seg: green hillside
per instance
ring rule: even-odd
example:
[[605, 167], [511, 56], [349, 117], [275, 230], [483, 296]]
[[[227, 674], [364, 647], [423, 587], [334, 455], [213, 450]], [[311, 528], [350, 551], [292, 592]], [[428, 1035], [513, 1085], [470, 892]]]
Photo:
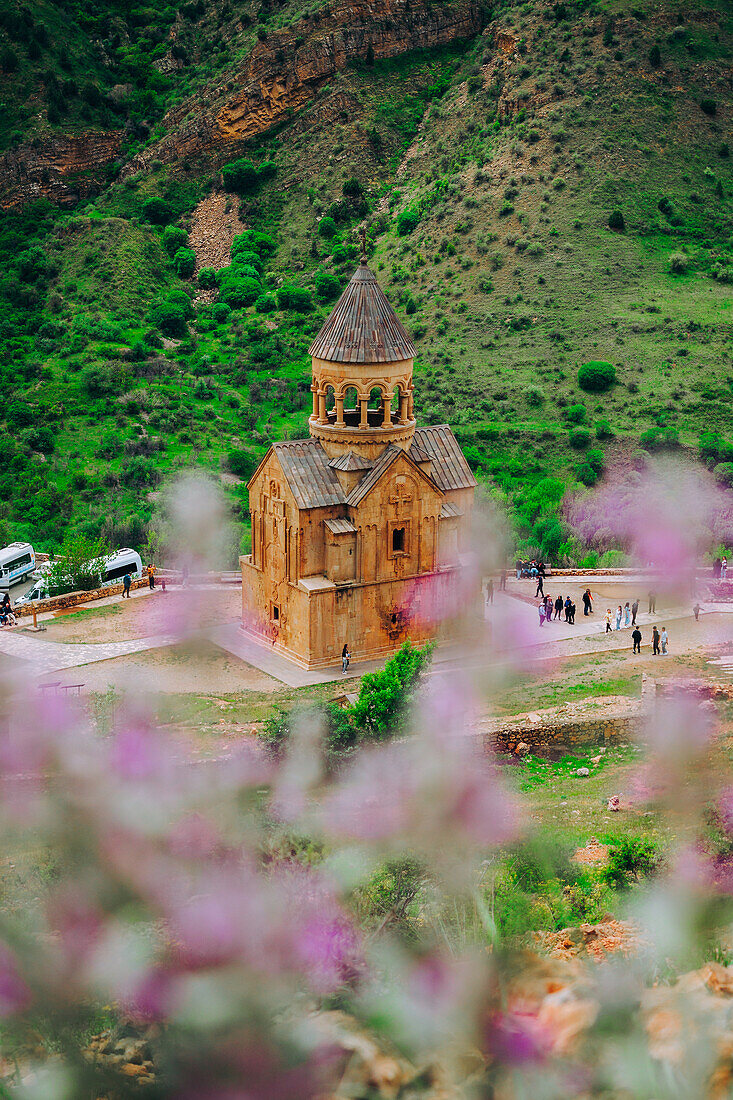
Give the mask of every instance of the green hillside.
[[[169, 161], [156, 156], [157, 142], [219, 91], [256, 41], [316, 10], [295, 4], [250, 8], [199, 3], [131, 9], [121, 5], [29, 4], [34, 26], [54, 29], [36, 51], [3, 16], [2, 141], [6, 147], [82, 128], [125, 129], [122, 151], [95, 194], [68, 210], [43, 199], [6, 209], [0, 218], [0, 368], [8, 456], [0, 471], [0, 537], [30, 537], [39, 548], [55, 548], [68, 528], [103, 534], [113, 543], [144, 544], [162, 479], [193, 463], [222, 477], [247, 541], [246, 476], [271, 439], [304, 435], [310, 405], [308, 343], [355, 266], [357, 225], [367, 222], [372, 265], [419, 348], [417, 409], [422, 421], [452, 423], [480, 479], [510, 506], [520, 546], [550, 555], [583, 556], [563, 528], [558, 510], [564, 493], [591, 485], [613, 465], [640, 464], [652, 450], [685, 448], [697, 455], [702, 432], [719, 432], [704, 453], [720, 479], [730, 484], [733, 431], [733, 173], [731, 169], [733, 4], [657, 3], [499, 4], [483, 15], [484, 30], [471, 39], [377, 60], [368, 54], [313, 89], [311, 100], [280, 126], [236, 147]], [[245, 162], [222, 176], [247, 232], [236, 240], [231, 267], [195, 276], [186, 234], [197, 227], [196, 204], [222, 185], [221, 160]], [[612, 364], [611, 383], [604, 389], [601, 368], [582, 389], [578, 369], [588, 361]], [[77, 90], [92, 82], [100, 94], [56, 94], [64, 65]], [[145, 170], [125, 171], [130, 156], [146, 150]], [[181, 64], [164, 74], [153, 63], [168, 56]]]

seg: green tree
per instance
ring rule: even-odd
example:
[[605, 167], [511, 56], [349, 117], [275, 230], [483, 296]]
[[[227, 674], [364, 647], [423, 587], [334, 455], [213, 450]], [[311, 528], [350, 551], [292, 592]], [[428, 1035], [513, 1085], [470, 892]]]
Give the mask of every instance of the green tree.
[[192, 249], [182, 247], [177, 250], [173, 258], [173, 264], [177, 274], [181, 278], [186, 279], [190, 278], [193, 274], [195, 266], [195, 253]]
[[338, 296], [341, 289], [341, 281], [336, 275], [330, 272], [322, 271], [317, 271], [314, 277], [314, 284], [318, 298], [322, 301], [329, 301], [334, 299]]
[[257, 170], [252, 162], [246, 159], [240, 159], [222, 166], [222, 177], [225, 187], [240, 194], [247, 194], [252, 192], [258, 187], [259, 179]]
[[178, 250], [188, 246], [188, 233], [180, 227], [171, 225], [167, 225], [164, 230], [163, 235], [163, 244], [170, 256], [173, 257]]
[[252, 305], [260, 295], [262, 291], [262, 287], [259, 281], [250, 277], [239, 277], [235, 275], [231, 275], [222, 280], [219, 291], [220, 300], [234, 309], [242, 308]]
[[383, 739], [393, 736], [402, 730], [410, 703], [432, 659], [433, 648], [432, 644], [417, 649], [408, 640], [386, 664], [383, 670], [367, 674], [363, 677], [358, 699], [344, 714], [357, 739]]
[[48, 576], [48, 582], [50, 591], [91, 590], [100, 586], [105, 557], [110, 553], [109, 548], [103, 537], [91, 538], [82, 534], [66, 535], [58, 556], [52, 563]]
[[333, 238], [336, 232], [336, 224], [333, 218], [329, 216], [324, 216], [318, 224], [318, 232], [321, 237], [329, 240]]

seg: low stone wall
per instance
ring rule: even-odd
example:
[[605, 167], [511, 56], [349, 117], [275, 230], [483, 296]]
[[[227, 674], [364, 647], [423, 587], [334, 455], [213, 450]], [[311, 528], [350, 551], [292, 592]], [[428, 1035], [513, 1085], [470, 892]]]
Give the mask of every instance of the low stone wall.
[[[14, 610], [15, 617], [31, 617], [34, 609], [39, 614], [76, 606], [114, 595], [120, 595], [124, 589], [121, 580], [120, 583], [89, 591], [70, 592], [22, 606]], [[146, 587], [148, 583], [147, 578], [139, 578], [132, 581], [132, 588]]]
[[519, 746], [525, 745], [529, 748], [520, 750], [522, 756], [528, 752], [536, 755], [556, 757], [598, 746], [608, 746], [626, 742], [638, 736], [641, 713], [590, 717], [585, 719], [544, 721], [536, 725], [525, 723], [500, 727], [483, 733], [486, 748], [497, 752], [515, 754]]

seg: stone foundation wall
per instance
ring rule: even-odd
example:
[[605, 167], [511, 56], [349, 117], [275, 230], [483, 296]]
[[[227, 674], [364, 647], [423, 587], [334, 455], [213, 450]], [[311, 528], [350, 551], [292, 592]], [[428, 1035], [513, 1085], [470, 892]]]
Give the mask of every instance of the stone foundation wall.
[[584, 750], [591, 747], [619, 744], [635, 739], [639, 733], [641, 714], [637, 713], [608, 715], [570, 721], [550, 720], [534, 725], [524, 723], [504, 726], [487, 730], [483, 735], [485, 747], [496, 752], [514, 754], [520, 744], [527, 745], [531, 754], [546, 756], [559, 756]]

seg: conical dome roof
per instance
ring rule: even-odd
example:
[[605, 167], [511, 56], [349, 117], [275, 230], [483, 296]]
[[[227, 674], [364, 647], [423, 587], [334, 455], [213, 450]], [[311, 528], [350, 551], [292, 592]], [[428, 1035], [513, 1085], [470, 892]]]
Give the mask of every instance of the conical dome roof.
[[321, 360], [346, 363], [379, 363], [394, 362], [415, 357], [417, 353], [411, 340], [379, 286], [371, 270], [363, 260], [309, 349], [309, 354]]

